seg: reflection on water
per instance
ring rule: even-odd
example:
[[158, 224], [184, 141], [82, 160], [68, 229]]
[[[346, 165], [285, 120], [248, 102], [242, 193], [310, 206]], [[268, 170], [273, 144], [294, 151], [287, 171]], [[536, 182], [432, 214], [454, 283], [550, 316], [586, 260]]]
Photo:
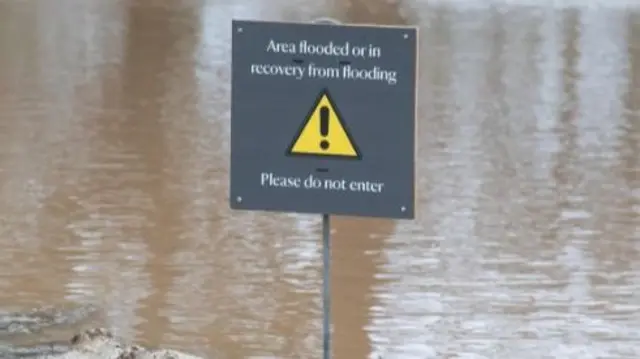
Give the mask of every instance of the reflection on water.
[[348, 22], [417, 23], [422, 27], [419, 122], [419, 217], [414, 222], [344, 218], [334, 220], [333, 267], [335, 358], [440, 358], [638, 358], [634, 342], [640, 339], [640, 55], [640, 14], [615, 6], [555, 8], [546, 5], [485, 7], [467, 2], [302, 1], [232, 2], [182, 0], [165, 4], [148, 1], [0, 1], [0, 262], [0, 306], [13, 310], [42, 304], [101, 303], [108, 325], [147, 344], [162, 344], [199, 353], [221, 353], [231, 358], [308, 357], [320, 355], [320, 269], [318, 217], [304, 215], [230, 212], [227, 204], [229, 113], [229, 18], [299, 20], [327, 14]]

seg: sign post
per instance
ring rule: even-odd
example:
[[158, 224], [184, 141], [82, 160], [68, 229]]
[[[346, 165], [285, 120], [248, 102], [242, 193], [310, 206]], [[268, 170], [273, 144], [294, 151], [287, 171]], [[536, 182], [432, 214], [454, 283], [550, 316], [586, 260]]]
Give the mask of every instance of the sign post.
[[322, 214], [322, 221], [323, 253], [323, 285], [322, 292], [323, 314], [323, 359], [329, 359], [331, 356], [331, 339], [330, 316], [331, 310], [330, 306], [331, 300], [330, 273], [331, 273], [330, 264], [331, 264], [330, 257], [331, 252], [330, 239], [330, 214]]
[[310, 23], [276, 22], [241, 20], [232, 20], [232, 58], [230, 207], [236, 210], [255, 210], [322, 214], [323, 249], [323, 359], [331, 358], [330, 302], [331, 245], [330, 220], [331, 214], [402, 219], [413, 219], [415, 215], [415, 179], [417, 71], [417, 27], [405, 27], [361, 25], [344, 25], [330, 18], [322, 18]]
[[[322, 231], [323, 253], [323, 277], [322, 298], [323, 320], [323, 359], [331, 359], [331, 310], [330, 306], [331, 300], [331, 288], [330, 284], [331, 266], [331, 236], [330, 213], [322, 213]], [[328, 18], [314, 20], [314, 23], [321, 24], [328, 24], [339, 25], [340, 23], [336, 20]], [[321, 128], [321, 134], [328, 132], [329, 120], [325, 120], [325, 124], [322, 123], [323, 119], [321, 111], [320, 126], [324, 125], [325, 129]], [[321, 140], [318, 146], [325, 147], [329, 147], [326, 145], [331, 143], [326, 140]], [[352, 145], [350, 154], [355, 155], [359, 155]], [[295, 148], [296, 142], [293, 142], [290, 150]], [[348, 142], [352, 143], [353, 139], [347, 138]], [[348, 131], [344, 134], [348, 136]], [[325, 113], [324, 117], [327, 117]]]

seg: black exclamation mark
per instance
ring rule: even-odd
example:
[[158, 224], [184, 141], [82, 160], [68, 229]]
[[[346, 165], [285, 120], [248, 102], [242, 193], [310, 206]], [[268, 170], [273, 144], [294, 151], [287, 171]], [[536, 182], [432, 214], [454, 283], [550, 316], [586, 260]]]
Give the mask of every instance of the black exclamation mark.
[[[326, 106], [322, 106], [320, 109], [320, 132], [321, 136], [327, 138], [329, 131], [329, 108]], [[320, 143], [321, 149], [326, 150], [329, 148], [330, 144], [325, 138]]]

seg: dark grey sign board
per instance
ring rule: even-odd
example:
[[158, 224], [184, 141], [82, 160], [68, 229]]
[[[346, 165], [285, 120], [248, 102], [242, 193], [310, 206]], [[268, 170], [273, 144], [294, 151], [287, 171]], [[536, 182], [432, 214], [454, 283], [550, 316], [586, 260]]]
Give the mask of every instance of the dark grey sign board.
[[417, 48], [418, 30], [414, 27], [343, 25], [233, 20], [232, 25], [232, 63], [230, 204], [233, 209], [326, 214], [413, 219], [415, 214], [415, 188]]

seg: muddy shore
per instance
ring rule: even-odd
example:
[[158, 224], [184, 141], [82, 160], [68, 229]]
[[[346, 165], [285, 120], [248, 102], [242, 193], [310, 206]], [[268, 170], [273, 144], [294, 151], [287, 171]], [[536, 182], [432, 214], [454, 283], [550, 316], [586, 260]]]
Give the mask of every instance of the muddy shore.
[[[115, 336], [112, 331], [102, 328], [76, 329], [100, 312], [97, 307], [89, 305], [70, 309], [42, 308], [21, 312], [0, 312], [0, 359], [22, 359], [26, 358], [67, 359], [158, 359], [166, 358], [181, 359], [199, 359], [199, 357], [169, 349], [152, 349], [129, 343], [126, 339]], [[56, 332], [59, 336], [70, 331], [75, 329], [77, 333], [66, 339], [57, 339], [49, 332]]]

